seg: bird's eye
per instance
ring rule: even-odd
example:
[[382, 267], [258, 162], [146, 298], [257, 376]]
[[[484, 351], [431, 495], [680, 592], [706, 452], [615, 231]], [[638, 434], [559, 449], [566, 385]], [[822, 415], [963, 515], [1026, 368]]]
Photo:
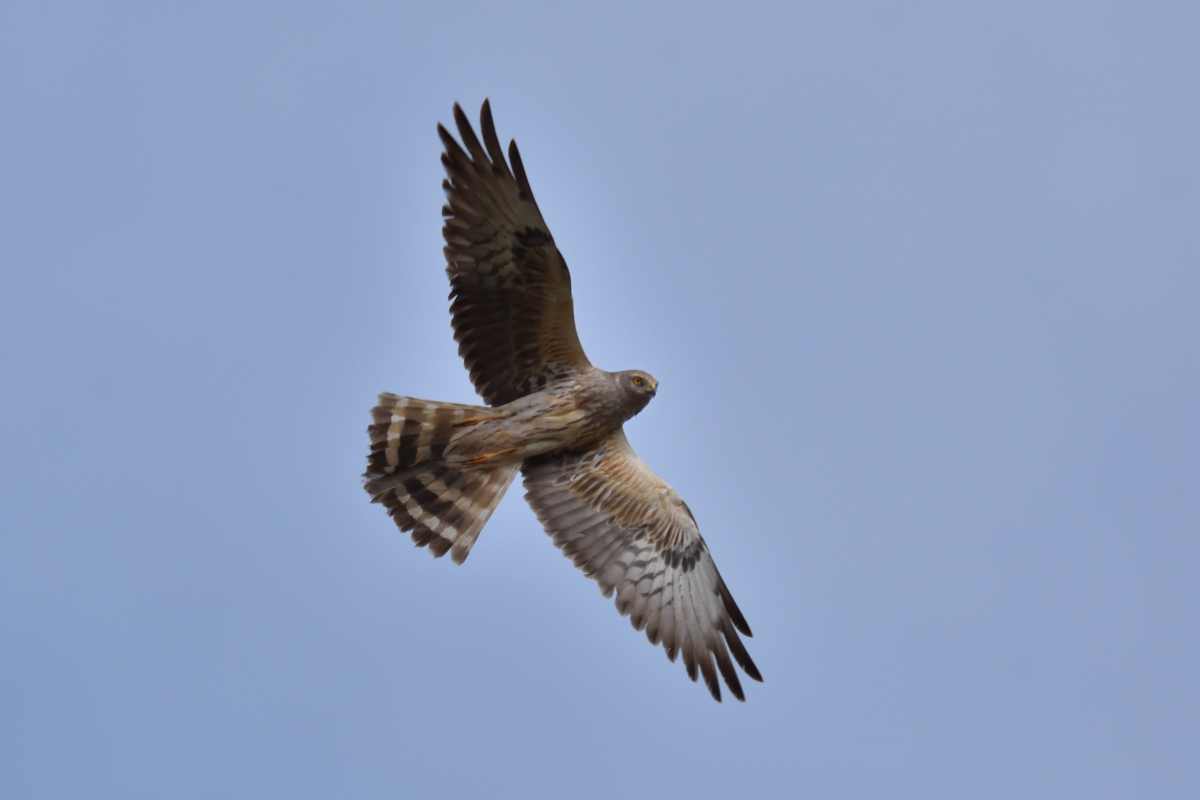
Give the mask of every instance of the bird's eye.
[[639, 387], [643, 385], [644, 381], [640, 376], [635, 376], [633, 379], [633, 384]]

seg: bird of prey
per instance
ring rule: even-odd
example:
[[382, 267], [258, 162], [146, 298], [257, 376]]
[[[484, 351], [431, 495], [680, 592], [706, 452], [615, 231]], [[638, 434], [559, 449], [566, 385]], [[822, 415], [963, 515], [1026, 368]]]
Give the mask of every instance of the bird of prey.
[[528, 501], [554, 543], [609, 597], [616, 592], [616, 608], [655, 644], [661, 642], [672, 662], [681, 653], [690, 679], [701, 675], [715, 700], [722, 699], [717, 670], [738, 700], [745, 698], [733, 660], [754, 680], [763, 680], [739, 637], [752, 633], [719, 573], [686, 503], [636, 456], [624, 434], [622, 424], [640, 412], [655, 394], [659, 383], [645, 371], [607, 372], [591, 365], [577, 337], [569, 272], [535, 200], [514, 140], [508, 147], [511, 169], [498, 139], [487, 100], [481, 108], [482, 143], [458, 104], [453, 111], [462, 145], [440, 124], [447, 203], [442, 212], [454, 338], [484, 407], [380, 394], [369, 428], [371, 450], [363, 487], [419, 545], [461, 564], [519, 469]]

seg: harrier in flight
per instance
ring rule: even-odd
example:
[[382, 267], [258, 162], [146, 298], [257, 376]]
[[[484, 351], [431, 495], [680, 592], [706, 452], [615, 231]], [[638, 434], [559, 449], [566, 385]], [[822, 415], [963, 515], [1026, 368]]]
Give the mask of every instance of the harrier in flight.
[[368, 431], [372, 442], [364, 488], [419, 545], [462, 563], [519, 469], [531, 507], [556, 545], [609, 597], [616, 591], [616, 609], [655, 644], [661, 642], [672, 662], [680, 653], [692, 681], [700, 674], [715, 699], [722, 699], [717, 670], [734, 696], [745, 699], [733, 660], [754, 680], [763, 680], [737, 633], [752, 634], [718, 571], [687, 504], [636, 456], [625, 436], [622, 424], [640, 412], [656, 393], [658, 382], [644, 371], [605, 372], [589, 363], [575, 329], [570, 275], [537, 206], [515, 142], [509, 144], [511, 168], [497, 137], [488, 101], [481, 109], [482, 143], [457, 103], [454, 115], [462, 145], [441, 125], [437, 128], [445, 149], [441, 158], [447, 173], [443, 230], [454, 335], [473, 384], [488, 406], [465, 405], [380, 394]]

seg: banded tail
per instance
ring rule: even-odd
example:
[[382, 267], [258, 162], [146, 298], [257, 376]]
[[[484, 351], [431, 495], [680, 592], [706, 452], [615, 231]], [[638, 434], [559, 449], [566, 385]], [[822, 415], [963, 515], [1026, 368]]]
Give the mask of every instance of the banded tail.
[[492, 416], [496, 411], [486, 407], [421, 400], [384, 393], [372, 411], [373, 422], [368, 429], [372, 445], [364, 485], [373, 502], [382, 503], [401, 530], [410, 531], [417, 546], [427, 546], [436, 558], [449, 551], [454, 562], [461, 565], [516, 474], [519, 465], [511, 464], [489, 469], [446, 464], [441, 458], [458, 424], [479, 416]]

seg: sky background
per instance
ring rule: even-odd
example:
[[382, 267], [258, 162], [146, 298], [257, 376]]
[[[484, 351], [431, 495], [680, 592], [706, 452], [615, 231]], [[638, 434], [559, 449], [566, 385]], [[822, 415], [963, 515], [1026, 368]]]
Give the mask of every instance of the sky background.
[[[1200, 15], [1196, 3], [426, 3], [5, 4], [0, 16], [0, 795], [16, 798], [203, 798], [454, 797], [1189, 798], [1200, 796]], [[657, 399], [627, 427], [634, 448], [687, 500], [755, 636], [747, 644], [766, 681], [747, 685], [747, 703], [713, 703], [555, 550], [514, 486], [462, 568], [417, 549], [361, 491], [369, 408], [380, 391], [469, 403], [476, 398], [451, 340], [440, 234], [439, 123], [459, 100], [473, 117], [490, 96], [502, 140], [516, 137], [543, 213], [573, 271], [578, 329], [591, 360], [605, 369], [644, 368], [662, 381]]]

